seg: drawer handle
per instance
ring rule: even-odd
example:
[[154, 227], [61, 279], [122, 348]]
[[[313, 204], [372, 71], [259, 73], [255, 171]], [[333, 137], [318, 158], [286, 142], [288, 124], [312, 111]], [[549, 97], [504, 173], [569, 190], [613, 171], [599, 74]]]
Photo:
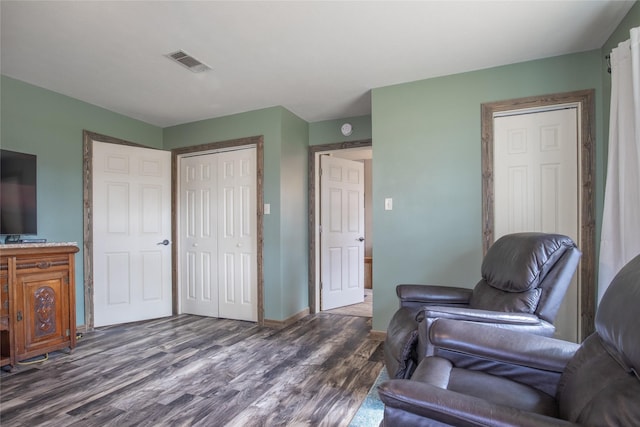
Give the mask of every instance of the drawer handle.
[[51, 267], [51, 262], [45, 261], [41, 261], [43, 262], [38, 262], [36, 265], [37, 268], [42, 269], [49, 269], [47, 268]]

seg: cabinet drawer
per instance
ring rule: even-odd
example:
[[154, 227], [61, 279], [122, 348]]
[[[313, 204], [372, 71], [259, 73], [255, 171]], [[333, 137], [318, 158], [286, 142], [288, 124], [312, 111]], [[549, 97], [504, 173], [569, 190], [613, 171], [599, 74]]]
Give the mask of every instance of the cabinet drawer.
[[15, 263], [16, 274], [31, 273], [40, 271], [63, 270], [69, 269], [69, 256], [65, 255], [50, 255], [52, 256], [29, 257], [25, 257], [17, 258]]

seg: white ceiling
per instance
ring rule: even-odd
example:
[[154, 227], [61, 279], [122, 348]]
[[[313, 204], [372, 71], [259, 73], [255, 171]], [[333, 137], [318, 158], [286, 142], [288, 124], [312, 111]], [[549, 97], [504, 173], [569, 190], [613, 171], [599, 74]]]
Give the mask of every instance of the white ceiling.
[[[2, 74], [162, 127], [280, 105], [309, 122], [369, 114], [371, 109], [370, 89], [388, 85], [600, 48], [632, 6], [634, 1], [607, 0], [505, 1], [292, 1], [286, 2], [264, 1], [1, 1], [1, 69]], [[197, 75], [163, 56], [181, 48], [214, 69]]]

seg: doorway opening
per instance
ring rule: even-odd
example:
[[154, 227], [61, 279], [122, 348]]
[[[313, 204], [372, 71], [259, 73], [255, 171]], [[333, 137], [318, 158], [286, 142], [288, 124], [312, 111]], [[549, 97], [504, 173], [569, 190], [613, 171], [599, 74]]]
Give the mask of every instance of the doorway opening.
[[[369, 171], [364, 173], [370, 175], [372, 140], [367, 140], [327, 144], [311, 146], [309, 150], [309, 281], [309, 305], [310, 313], [317, 313], [322, 311], [321, 282], [322, 277], [320, 224], [321, 220], [320, 214], [321, 210], [320, 202], [321, 198], [320, 189], [320, 156], [325, 154], [355, 160], [359, 160], [368, 163]], [[369, 224], [368, 236], [364, 236], [365, 250], [365, 259], [362, 271], [365, 277], [365, 283], [372, 282], [370, 272], [373, 250], [372, 235], [370, 230], [371, 206], [367, 206], [365, 201], [365, 222]], [[364, 303], [372, 307], [373, 290], [365, 290], [365, 295], [369, 294], [369, 300]], [[365, 199], [370, 200], [371, 192], [370, 187], [365, 189]]]

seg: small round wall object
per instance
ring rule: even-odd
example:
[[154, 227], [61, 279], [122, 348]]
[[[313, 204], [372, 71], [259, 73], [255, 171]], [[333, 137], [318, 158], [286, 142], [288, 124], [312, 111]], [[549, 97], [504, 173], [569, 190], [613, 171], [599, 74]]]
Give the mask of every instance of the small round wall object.
[[341, 127], [341, 133], [345, 136], [349, 136], [352, 134], [353, 130], [353, 128], [351, 124], [349, 123], [344, 123]]

